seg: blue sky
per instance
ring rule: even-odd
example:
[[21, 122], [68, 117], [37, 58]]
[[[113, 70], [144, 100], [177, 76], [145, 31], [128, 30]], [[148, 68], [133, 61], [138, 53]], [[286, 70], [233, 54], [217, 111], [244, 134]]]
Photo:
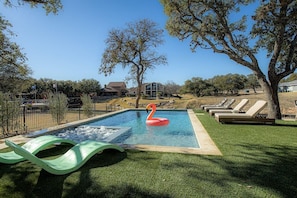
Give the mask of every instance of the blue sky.
[[[127, 23], [135, 22], [145, 18], [149, 19], [157, 23], [159, 27], [165, 30], [164, 35], [165, 43], [158, 48], [159, 53], [167, 55], [168, 65], [159, 66], [154, 69], [147, 72], [145, 82], [157, 82], [166, 83], [172, 81], [180, 85], [193, 77], [200, 77], [204, 79], [211, 78], [216, 75], [222, 75], [230, 73], [235, 73], [247, 75], [251, 73], [250, 70], [230, 60], [227, 56], [219, 54], [214, 54], [211, 50], [197, 49], [195, 53], [192, 53], [189, 46], [189, 42], [183, 42], [169, 35], [165, 28], [167, 17], [164, 13], [162, 5], [156, 0], [62, 0], [63, 8], [57, 15], [51, 14], [47, 15], [43, 9], [34, 9], [27, 5], [13, 8], [4, 7], [2, 3], [0, 5], [1, 13], [13, 26], [12, 30], [18, 35], [14, 40], [22, 48], [28, 59], [27, 63], [33, 71], [32, 77], [37, 79], [44, 78], [49, 78], [55, 80], [69, 80], [78, 81], [84, 79], [94, 79], [99, 81], [102, 87], [112, 81], [124, 81], [129, 69], [124, 69], [119, 65], [113, 74], [106, 77], [102, 74], [98, 73], [102, 55], [105, 49], [105, 41], [109, 31], [113, 28], [125, 28]], [[262, 61], [265, 65], [267, 61], [264, 58]], [[134, 86], [130, 82], [129, 87]]]

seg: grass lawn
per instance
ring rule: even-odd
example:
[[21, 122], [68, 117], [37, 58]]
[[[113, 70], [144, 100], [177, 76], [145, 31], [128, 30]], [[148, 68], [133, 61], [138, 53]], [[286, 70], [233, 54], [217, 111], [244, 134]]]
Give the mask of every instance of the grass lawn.
[[[202, 115], [197, 116], [221, 151], [224, 156], [212, 156], [149, 152], [128, 150], [124, 153], [109, 151], [96, 155], [84, 166], [76, 172], [63, 176], [50, 175], [36, 166], [26, 161], [13, 165], [0, 164], [0, 197], [133, 197], [150, 197], [154, 198], [163, 197], [229, 197], [295, 197], [297, 193], [297, 122], [291, 122], [277, 121], [277, 125], [273, 126], [255, 125], [235, 125], [220, 124], [207, 114]], [[47, 157], [60, 154], [69, 149], [65, 146], [60, 148], [53, 147], [39, 153], [38, 157]]]

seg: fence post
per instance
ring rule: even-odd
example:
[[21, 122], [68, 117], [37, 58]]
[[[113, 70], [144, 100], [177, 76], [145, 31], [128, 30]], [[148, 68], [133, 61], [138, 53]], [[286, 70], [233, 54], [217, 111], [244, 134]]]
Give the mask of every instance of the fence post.
[[297, 100], [295, 100], [295, 107], [296, 111], [295, 115], [295, 119], [297, 119]]
[[23, 105], [23, 129], [25, 132], [26, 133], [27, 133], [26, 122], [26, 105]]
[[79, 121], [81, 118], [81, 114], [80, 116], [81, 112], [81, 108], [79, 106]]

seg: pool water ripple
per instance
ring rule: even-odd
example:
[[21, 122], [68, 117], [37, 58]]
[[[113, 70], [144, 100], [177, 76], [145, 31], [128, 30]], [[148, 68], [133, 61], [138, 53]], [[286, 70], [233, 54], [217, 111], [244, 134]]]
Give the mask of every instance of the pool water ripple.
[[190, 120], [187, 111], [175, 110], [160, 110], [155, 113], [154, 117], [161, 117], [168, 118], [170, 121], [169, 125], [165, 126], [147, 126], [145, 123], [147, 115], [148, 115], [146, 111], [140, 110], [130, 110], [102, 119], [98, 120], [88, 124], [88, 125], [93, 126], [112, 126], [131, 127], [131, 133], [122, 137], [123, 138], [117, 139], [116, 143], [127, 144], [137, 144], [152, 145], [167, 146], [188, 147], [199, 148], [198, 142], [194, 133], [194, 131]]

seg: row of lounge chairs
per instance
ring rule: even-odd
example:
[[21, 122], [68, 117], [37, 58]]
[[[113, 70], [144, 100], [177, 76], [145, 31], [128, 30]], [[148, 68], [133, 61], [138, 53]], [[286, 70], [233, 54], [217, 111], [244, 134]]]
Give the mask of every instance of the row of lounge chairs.
[[249, 100], [247, 99], [243, 99], [233, 108], [231, 108], [231, 105], [235, 102], [234, 98], [229, 100], [225, 99], [216, 105], [202, 105], [201, 108], [207, 112], [209, 112], [210, 115], [214, 116], [217, 121], [223, 123], [250, 123], [271, 124], [275, 124], [275, 119], [266, 118], [266, 116], [261, 116], [259, 113], [267, 106], [267, 102], [263, 100], [259, 100], [255, 102], [255, 104], [250, 107], [245, 113], [242, 109], [248, 104]]

